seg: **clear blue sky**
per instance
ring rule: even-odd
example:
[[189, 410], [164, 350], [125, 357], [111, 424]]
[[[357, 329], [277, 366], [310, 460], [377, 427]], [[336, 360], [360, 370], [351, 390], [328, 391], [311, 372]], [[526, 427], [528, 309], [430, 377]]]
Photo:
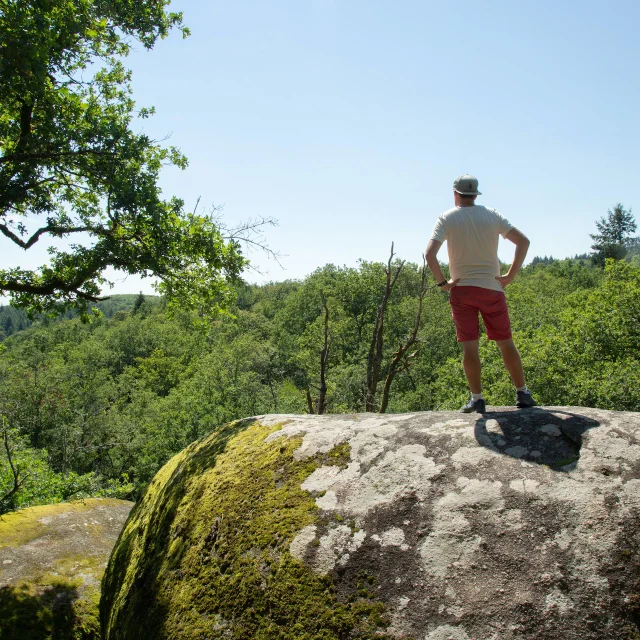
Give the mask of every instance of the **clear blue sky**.
[[[203, 204], [223, 205], [228, 224], [264, 215], [279, 219], [279, 228], [267, 231], [268, 245], [283, 253], [283, 270], [260, 254], [251, 256], [266, 275], [247, 275], [253, 281], [300, 278], [326, 263], [355, 266], [358, 259], [386, 261], [392, 239], [400, 257], [419, 262], [438, 214], [452, 206], [451, 182], [465, 171], [479, 177], [482, 203], [496, 208], [532, 239], [530, 255], [568, 256], [588, 251], [595, 221], [617, 202], [633, 208], [637, 203], [640, 84], [638, 80], [640, 3], [619, 1], [459, 2], [334, 0], [246, 1], [176, 0], [170, 8], [181, 11], [192, 35], [184, 41], [176, 32], [149, 53], [140, 47], [129, 57], [135, 96], [140, 106], [155, 106], [158, 114], [139, 126], [158, 139], [166, 136], [190, 158], [187, 171], [165, 170], [161, 181], [165, 196], [180, 195], [191, 209], [199, 195]], [[513, 246], [502, 241], [499, 257], [510, 263]], [[141, 286], [131, 278], [113, 291], [137, 291]]]

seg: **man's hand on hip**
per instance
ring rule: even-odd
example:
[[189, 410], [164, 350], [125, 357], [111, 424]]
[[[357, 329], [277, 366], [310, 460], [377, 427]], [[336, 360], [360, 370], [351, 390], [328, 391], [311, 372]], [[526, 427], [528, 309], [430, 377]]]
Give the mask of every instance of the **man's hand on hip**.
[[515, 276], [512, 276], [508, 274], [497, 276], [496, 275], [496, 279], [500, 284], [503, 290], [504, 289], [505, 289], [507, 285], [511, 284], [515, 278]]
[[455, 279], [457, 280], [449, 280], [446, 284], [441, 287], [441, 290], [444, 291], [448, 292], [457, 285], [460, 280], [460, 278]]

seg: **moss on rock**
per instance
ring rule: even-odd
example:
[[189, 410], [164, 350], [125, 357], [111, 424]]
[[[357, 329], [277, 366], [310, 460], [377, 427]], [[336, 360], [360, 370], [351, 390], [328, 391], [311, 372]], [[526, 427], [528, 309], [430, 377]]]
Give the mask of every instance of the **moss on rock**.
[[319, 464], [345, 464], [350, 450], [344, 443], [320, 459], [295, 460], [292, 453], [300, 444], [301, 438], [265, 440], [278, 426], [266, 426], [250, 421], [232, 423], [179, 453], [157, 474], [142, 500], [136, 505], [116, 545], [104, 577], [101, 610], [102, 629], [107, 640], [145, 638], [195, 638], [336, 640], [346, 638], [386, 638], [382, 604], [371, 598], [369, 593], [360, 595], [356, 584], [348, 597], [336, 591], [331, 577], [319, 575], [289, 553], [289, 544], [301, 529], [316, 522], [319, 512], [311, 495], [300, 486]]
[[89, 499], [84, 501], [40, 506], [4, 514], [0, 519], [0, 639], [40, 640], [55, 638], [62, 640], [97, 640], [101, 637], [98, 611], [100, 583], [109, 552], [132, 504], [125, 501], [113, 499]]
[[41, 640], [52, 638], [63, 640], [99, 640], [101, 636], [98, 617], [99, 591], [98, 587], [84, 587], [82, 580], [48, 574], [31, 582], [23, 582], [15, 586], [7, 586], [0, 588], [0, 639]]
[[[92, 498], [78, 501], [65, 502], [28, 508], [6, 513], [0, 516], [0, 548], [7, 547], [18, 547], [50, 533], [49, 524], [58, 517], [66, 517], [74, 512], [78, 514], [95, 510], [97, 506], [104, 508], [120, 505], [126, 502], [118, 499], [100, 498]], [[91, 523], [89, 527], [93, 528], [102, 526]], [[99, 535], [101, 531], [101, 527], [95, 532]]]

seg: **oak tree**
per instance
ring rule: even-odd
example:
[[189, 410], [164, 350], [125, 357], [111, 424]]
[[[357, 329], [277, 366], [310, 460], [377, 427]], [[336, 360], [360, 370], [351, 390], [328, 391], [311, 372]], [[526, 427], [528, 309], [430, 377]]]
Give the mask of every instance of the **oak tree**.
[[174, 27], [187, 36], [181, 14], [167, 11], [169, 0], [140, 0], [132, 3], [113, 0], [0, 0], [0, 239], [26, 250], [55, 239], [67, 239], [68, 246], [49, 247], [49, 263], [36, 270], [17, 265], [0, 269], [0, 294], [10, 295], [13, 304], [35, 311], [53, 311], [75, 306], [84, 311], [100, 294], [108, 266], [125, 273], [158, 277], [158, 291], [185, 306], [224, 306], [231, 295], [228, 281], [235, 279], [247, 263], [236, 240], [225, 237], [215, 217], [186, 212], [182, 200], [163, 197], [157, 181], [162, 165], [171, 164], [184, 168], [188, 161], [176, 148], [165, 146], [132, 129], [136, 119], [151, 116], [153, 108], [137, 108], [132, 96], [131, 74], [122, 63], [135, 41], [150, 49]]

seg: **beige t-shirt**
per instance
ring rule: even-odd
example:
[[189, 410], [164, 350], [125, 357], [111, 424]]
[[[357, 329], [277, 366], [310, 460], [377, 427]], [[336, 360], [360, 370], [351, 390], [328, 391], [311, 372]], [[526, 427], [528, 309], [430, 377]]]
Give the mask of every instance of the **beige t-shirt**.
[[454, 207], [438, 217], [431, 239], [441, 242], [447, 241], [451, 279], [460, 278], [459, 286], [473, 286], [502, 291], [502, 287], [495, 277], [500, 275], [500, 268], [497, 254], [499, 235], [505, 236], [514, 227], [508, 220], [495, 210], [479, 205], [466, 207]]

